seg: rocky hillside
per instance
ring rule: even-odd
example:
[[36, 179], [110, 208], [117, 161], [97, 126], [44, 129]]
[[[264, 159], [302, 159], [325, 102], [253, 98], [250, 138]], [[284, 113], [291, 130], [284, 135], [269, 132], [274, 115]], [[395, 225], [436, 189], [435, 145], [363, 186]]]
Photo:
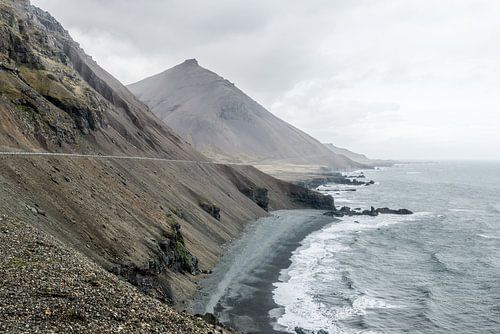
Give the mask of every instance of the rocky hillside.
[[161, 122], [121, 84], [92, 60], [69, 35], [59, 23], [46, 12], [29, 5], [29, 1], [0, 0], [0, 108], [1, 144], [5, 147], [88, 152], [143, 154], [189, 159], [204, 159]]
[[346, 157], [333, 153], [315, 139], [273, 115], [239, 89], [231, 82], [208, 70], [201, 67], [196, 60], [192, 59], [164, 72], [129, 86], [130, 90], [140, 99], [147, 104], [156, 115], [163, 120], [185, 139], [206, 155], [222, 161], [230, 161], [249, 162], [253, 164], [263, 164], [267, 163], [320, 165], [342, 169], [361, 166]]
[[224, 333], [233, 333], [214, 322], [209, 324], [202, 318], [178, 313], [160, 302], [139, 292], [132, 286], [94, 264], [85, 257], [24, 222], [0, 215], [0, 251], [2, 255], [0, 259], [0, 311], [2, 318], [0, 325], [0, 332], [5, 333], [176, 333]]
[[333, 199], [275, 179], [249, 166], [233, 166], [197, 163], [208, 160], [181, 139], [123, 86], [85, 54], [58, 22], [47, 13], [32, 6], [25, 0], [0, 0], [0, 150], [5, 151], [52, 151], [157, 157], [190, 160], [182, 163], [134, 160], [69, 157], [0, 156], [0, 211], [43, 231], [102, 267], [159, 299], [182, 308], [182, 302], [196, 291], [196, 283], [217, 261], [223, 250], [223, 245], [239, 235], [249, 222], [275, 209], [305, 207], [325, 209], [333, 207]]

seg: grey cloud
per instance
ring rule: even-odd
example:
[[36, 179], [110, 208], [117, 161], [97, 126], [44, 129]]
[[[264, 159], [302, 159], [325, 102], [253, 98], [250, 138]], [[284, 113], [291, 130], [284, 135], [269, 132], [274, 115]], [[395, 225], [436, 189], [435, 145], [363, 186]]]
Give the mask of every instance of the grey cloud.
[[[331, 141], [376, 157], [406, 157], [409, 146], [416, 157], [425, 158], [425, 146], [433, 139], [433, 154], [446, 158], [489, 156], [482, 148], [472, 152], [460, 148], [471, 148], [471, 143], [488, 147], [500, 157], [500, 117], [497, 112], [500, 107], [500, 68], [498, 61], [500, 54], [500, 2], [493, 0], [352, 0], [280, 0], [258, 1], [226, 0], [211, 1], [201, 0], [174, 1], [144, 0], [140, 2], [129, 0], [32, 0], [35, 4], [49, 11], [64, 24], [87, 51], [103, 66], [127, 84], [171, 67], [187, 58], [196, 57], [202, 65], [228, 78], [279, 116], [324, 141]], [[466, 131], [468, 123], [482, 136]], [[457, 148], [450, 148], [451, 141]]]

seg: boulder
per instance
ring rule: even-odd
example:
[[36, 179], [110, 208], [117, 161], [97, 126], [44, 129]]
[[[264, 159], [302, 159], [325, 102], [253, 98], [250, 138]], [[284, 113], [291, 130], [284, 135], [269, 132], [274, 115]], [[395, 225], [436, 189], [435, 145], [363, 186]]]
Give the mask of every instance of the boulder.
[[199, 204], [202, 209], [209, 214], [215, 219], [220, 221], [220, 207], [219, 207], [212, 203], [202, 202]]
[[377, 208], [376, 211], [377, 212], [381, 214], [391, 214], [404, 215], [408, 215], [413, 214], [413, 212], [407, 209], [392, 209], [385, 207], [383, 208]]

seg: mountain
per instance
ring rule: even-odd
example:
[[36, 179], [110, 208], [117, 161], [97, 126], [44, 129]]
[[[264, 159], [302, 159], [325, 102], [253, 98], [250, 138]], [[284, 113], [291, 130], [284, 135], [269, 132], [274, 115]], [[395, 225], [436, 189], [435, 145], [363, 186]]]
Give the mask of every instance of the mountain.
[[323, 145], [327, 146], [326, 147], [336, 154], [344, 156], [354, 161], [367, 166], [390, 166], [397, 162], [396, 161], [388, 160], [375, 159], [371, 159], [362, 154], [356, 153], [351, 151], [347, 149], [338, 147], [330, 143], [328, 143]]
[[360, 164], [340, 155], [334, 154], [317, 140], [275, 116], [240, 90], [231, 82], [200, 66], [194, 58], [164, 72], [143, 80], [128, 87], [137, 97], [149, 106], [154, 113], [202, 153], [217, 160], [226, 161], [248, 162], [255, 164], [278, 163], [319, 165], [342, 169], [356, 167], [360, 167]]
[[[211, 270], [223, 252], [223, 245], [238, 236], [251, 220], [268, 215], [268, 211], [287, 208], [307, 208], [328, 209], [333, 207], [333, 199], [271, 177], [250, 166], [232, 166], [210, 163], [206, 157], [177, 135], [159, 119], [125, 87], [90, 58], [50, 14], [33, 6], [27, 0], [0, 0], [0, 220], [11, 219], [33, 227], [63, 245], [150, 295], [168, 303], [180, 304], [195, 293], [200, 274]], [[36, 242], [27, 244], [13, 242], [12, 246], [29, 253], [40, 251]], [[8, 155], [12, 152], [60, 152], [71, 155]], [[29, 290], [6, 291], [12, 295], [37, 293], [39, 281]], [[75, 305], [85, 304], [84, 295], [70, 293]], [[143, 160], [134, 157], [165, 158], [177, 161]], [[31, 264], [24, 270], [37, 270], [37, 266], [28, 261], [20, 262]], [[70, 296], [65, 290], [56, 296]], [[2, 283], [3, 288], [8, 289], [14, 286]], [[13, 322], [23, 324], [22, 317]], [[62, 266], [60, 276], [66, 270]], [[128, 289], [136, 289], [128, 283]]]

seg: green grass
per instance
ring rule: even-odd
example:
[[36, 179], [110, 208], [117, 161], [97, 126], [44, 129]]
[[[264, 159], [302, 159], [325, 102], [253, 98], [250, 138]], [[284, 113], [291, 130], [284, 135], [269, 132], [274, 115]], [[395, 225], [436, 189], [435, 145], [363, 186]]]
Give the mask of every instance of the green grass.
[[12, 268], [18, 269], [30, 267], [31, 263], [31, 262], [25, 260], [15, 256], [10, 258], [9, 259], [7, 263], [7, 267]]

